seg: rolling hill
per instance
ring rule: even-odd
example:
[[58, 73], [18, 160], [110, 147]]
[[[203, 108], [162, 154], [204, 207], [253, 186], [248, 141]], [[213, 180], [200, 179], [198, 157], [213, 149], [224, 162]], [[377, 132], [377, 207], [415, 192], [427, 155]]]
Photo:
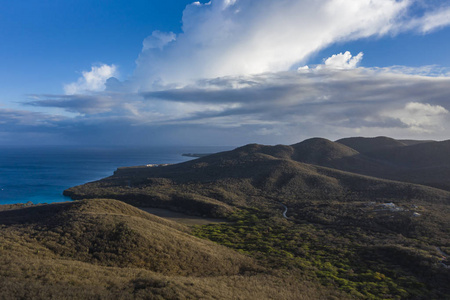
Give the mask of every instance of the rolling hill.
[[93, 200], [34, 206], [0, 211], [0, 261], [2, 265], [0, 272], [1, 299], [209, 299], [229, 299], [257, 297], [263, 299], [278, 295], [283, 299], [310, 299], [315, 297], [326, 299], [328, 293], [338, 296], [343, 294], [332, 289], [321, 290], [318, 284], [307, 280], [299, 282], [294, 279], [267, 269], [248, 256], [212, 242], [192, 236], [190, 228], [151, 215], [117, 200], [97, 199]]
[[[203, 226], [193, 230], [193, 234], [247, 254], [269, 268], [286, 270], [289, 275], [299, 271], [305, 276], [327, 286], [335, 286], [354, 298], [444, 298], [450, 296], [450, 291], [445, 283], [450, 279], [450, 273], [440, 251], [450, 252], [450, 192], [436, 187], [445, 180], [446, 142], [397, 141], [389, 138], [352, 138], [334, 142], [318, 137], [292, 145], [270, 146], [251, 144], [229, 151], [206, 156], [180, 164], [154, 167], [132, 167], [120, 168], [110, 177], [65, 190], [65, 194], [75, 199], [84, 199], [104, 197], [120, 200], [135, 206], [165, 208], [194, 215], [227, 218], [230, 223]], [[442, 168], [444, 177], [438, 178], [435, 173], [438, 168]], [[423, 172], [424, 166], [428, 166], [430, 177]], [[282, 217], [283, 207], [288, 218]], [[439, 166], [433, 162], [443, 160]]]
[[357, 173], [389, 179], [402, 181], [426, 185], [448, 190], [450, 190], [450, 183], [448, 179], [450, 175], [450, 141], [437, 142], [433, 141], [398, 141], [388, 138], [380, 137], [378, 138], [350, 138], [339, 140], [336, 143], [341, 143], [353, 148], [361, 153], [358, 159], [366, 161], [374, 161], [379, 165], [371, 167], [354, 165], [350, 167], [346, 162], [335, 162], [334, 167], [338, 169], [351, 171]]
[[[389, 138], [351, 138], [334, 142], [317, 137], [292, 145], [269, 146], [252, 144], [175, 165], [120, 167], [112, 176], [68, 189], [64, 193], [78, 202], [19, 208], [10, 205], [0, 212], [0, 217], [3, 269], [0, 284], [8, 294], [18, 293], [26, 282], [32, 294], [81, 295], [85, 297], [165, 299], [201, 298], [210, 299], [440, 299], [449, 298], [450, 265], [447, 255], [450, 251], [450, 190], [435, 188], [446, 180], [448, 142], [397, 141]], [[222, 218], [225, 222], [189, 227], [171, 222], [146, 213], [135, 207], [162, 208], [202, 217]], [[435, 174], [442, 169], [441, 178]]]
[[356, 137], [347, 138], [341, 139], [336, 141], [337, 143], [345, 145], [361, 153], [373, 152], [385, 149], [389, 149], [394, 148], [406, 146], [409, 144], [415, 144], [411, 142], [407, 143], [406, 141], [404, 142], [387, 137], [376, 137], [372, 138]]
[[[338, 170], [337, 165], [344, 169], [347, 164], [355, 168], [381, 165], [362, 158], [360, 153], [346, 146], [323, 139], [313, 139], [291, 146], [267, 146], [252, 144], [230, 151], [216, 154], [179, 164], [160, 167], [131, 167], [118, 169], [113, 176], [66, 190], [64, 194], [76, 199], [104, 197], [118, 199], [136, 206], [162, 207], [202, 215], [217, 217], [230, 215], [238, 206], [270, 205], [274, 198], [285, 198], [291, 201], [309, 199], [345, 200], [388, 201], [396, 200], [406, 202], [413, 200], [430, 201], [437, 203], [449, 203], [450, 192], [426, 186], [382, 179]], [[258, 202], [252, 201], [256, 197]]]

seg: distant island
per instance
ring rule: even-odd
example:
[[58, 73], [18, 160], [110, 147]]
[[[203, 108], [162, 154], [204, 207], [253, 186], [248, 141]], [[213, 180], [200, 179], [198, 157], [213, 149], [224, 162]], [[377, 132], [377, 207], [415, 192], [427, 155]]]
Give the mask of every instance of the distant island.
[[[22, 298], [50, 297], [161, 299], [236, 299], [236, 295], [247, 299], [450, 299], [450, 156], [450, 142], [399, 140], [386, 137], [366, 138], [359, 137], [332, 141], [321, 138], [313, 138], [291, 145], [273, 146], [250, 144], [232, 150], [200, 157], [183, 163], [154, 167], [143, 166], [120, 168], [110, 177], [67, 189], [64, 194], [78, 201], [65, 203], [0, 209], [0, 259], [2, 263], [2, 296], [18, 295]], [[151, 215], [145, 211], [183, 216], [190, 215], [204, 221], [192, 226]]]

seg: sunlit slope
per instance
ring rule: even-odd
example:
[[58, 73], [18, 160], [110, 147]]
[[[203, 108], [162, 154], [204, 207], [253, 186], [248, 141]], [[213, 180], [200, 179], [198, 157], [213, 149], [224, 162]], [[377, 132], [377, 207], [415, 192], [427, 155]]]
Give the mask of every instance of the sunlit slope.
[[124, 267], [137, 267], [168, 275], [227, 275], [236, 274], [252, 268], [252, 261], [245, 257], [234, 252], [206, 241], [194, 238], [186, 233], [187, 228], [146, 213], [124, 203], [113, 200], [94, 200], [69, 203], [40, 206], [0, 212], [0, 223], [11, 228], [20, 228], [24, 234], [28, 233], [36, 250], [42, 249], [47, 254], [105, 266]]
[[88, 201], [44, 205], [0, 211], [0, 289], [0, 299], [234, 299], [238, 298], [249, 299], [256, 297], [262, 299], [327, 299], [329, 294], [342, 299], [346, 297], [336, 289], [320, 287], [318, 283], [287, 276], [258, 265], [254, 259], [220, 245], [191, 236], [189, 228], [154, 216], [116, 200], [93, 199]]

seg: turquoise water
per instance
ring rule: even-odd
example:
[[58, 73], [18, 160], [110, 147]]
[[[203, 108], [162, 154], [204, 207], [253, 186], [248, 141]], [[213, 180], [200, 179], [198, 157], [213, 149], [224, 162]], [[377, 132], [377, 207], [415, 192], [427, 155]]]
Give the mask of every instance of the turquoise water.
[[231, 149], [226, 147], [171, 147], [109, 148], [70, 148], [66, 147], [12, 148], [2, 147], [0, 151], [0, 204], [26, 203], [30, 201], [34, 203], [46, 203], [70, 201], [70, 198], [63, 196], [62, 192], [69, 187], [100, 179], [111, 175], [118, 167], [150, 164], [171, 163], [177, 163], [193, 159], [193, 158], [181, 156], [182, 153], [212, 153]]

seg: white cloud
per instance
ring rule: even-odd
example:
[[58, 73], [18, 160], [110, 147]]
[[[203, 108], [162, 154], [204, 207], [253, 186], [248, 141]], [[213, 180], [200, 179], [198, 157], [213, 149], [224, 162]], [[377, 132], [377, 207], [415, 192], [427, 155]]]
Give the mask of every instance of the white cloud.
[[422, 32], [426, 33], [439, 28], [450, 25], [450, 7], [439, 10], [438, 11], [426, 14], [423, 19]]
[[421, 133], [430, 133], [434, 132], [438, 130], [443, 130], [444, 128], [445, 115], [446, 115], [450, 112], [443, 107], [439, 105], [432, 105], [428, 103], [413, 102], [409, 102], [403, 107], [405, 108], [389, 111], [383, 114], [392, 118], [398, 118], [402, 123], [406, 124], [409, 130]]
[[449, 112], [445, 108], [439, 105], [431, 105], [427, 103], [410, 102], [405, 105], [405, 110], [414, 115], [434, 116], [439, 115], [446, 114]]
[[92, 66], [90, 71], [83, 71], [82, 76], [75, 82], [68, 84], [64, 85], [64, 90], [67, 95], [72, 95], [85, 93], [94, 92], [104, 91], [106, 87], [105, 84], [109, 78], [114, 77], [118, 75], [117, 67], [114, 65], [103, 64], [99, 66]]
[[[210, 126], [222, 126], [219, 124], [232, 124], [237, 127], [251, 124], [261, 126], [257, 133], [268, 132], [267, 124], [271, 124], [271, 130], [289, 134], [292, 126], [315, 127], [314, 132], [323, 127], [322, 135], [331, 129], [335, 132], [348, 132], [349, 128], [358, 129], [361, 133], [387, 129], [405, 133], [412, 131], [419, 132], [438, 133], [444, 128], [450, 128], [447, 117], [447, 100], [450, 96], [450, 77], [433, 77], [414, 74], [401, 73], [398, 68], [394, 74], [389, 68], [383, 69], [357, 68], [344, 71], [338, 69], [326, 68], [316, 68], [300, 72], [284, 72], [234, 77], [226, 77], [209, 81], [205, 80], [189, 87], [144, 93], [144, 97], [150, 101], [165, 101], [197, 106], [196, 112], [185, 122], [193, 122]], [[201, 109], [213, 105], [222, 106], [224, 110], [218, 111]], [[290, 130], [281, 130], [289, 126]]]
[[[122, 130], [113, 139], [118, 141], [150, 135], [154, 141], [170, 139], [172, 132], [184, 132], [176, 139], [181, 143], [200, 140], [207, 144], [262, 142], [260, 143], [293, 143], [312, 136], [321, 136], [333, 139], [351, 135], [386, 135], [402, 138], [442, 139], [448, 138], [449, 122], [450, 77], [420, 75], [421, 69], [414, 73], [410, 67], [405, 74], [397, 67], [393, 73], [391, 69], [373, 69], [360, 67], [344, 70], [325, 68], [312, 68], [303, 72], [291, 71], [204, 79], [182, 88], [169, 88], [137, 94], [113, 92], [94, 93], [90, 95], [79, 95], [45, 96], [35, 97], [27, 104], [47, 109], [53, 107], [77, 113], [76, 117], [51, 121], [54, 132], [64, 132], [70, 128], [82, 128], [83, 134], [111, 136], [112, 130]], [[10, 123], [18, 124], [14, 118], [8, 118], [2, 128], [8, 128]], [[20, 122], [28, 122], [28, 115], [20, 113]], [[39, 125], [33, 115], [33, 124]], [[49, 130], [47, 126], [38, 130]]]
[[334, 0], [312, 1], [290, 0], [279, 1], [265, 0], [213, 0], [207, 4], [195, 3], [187, 6], [183, 15], [183, 32], [162, 49], [145, 49], [140, 55], [137, 61], [136, 77], [140, 80], [140, 90], [150, 90], [155, 83], [164, 84], [177, 83], [182, 85], [197, 79], [284, 71], [302, 62], [315, 52], [333, 43], [386, 34], [397, 28], [411, 1], [405, 0], [358, 0]]
[[[362, 61], [363, 55], [361, 51], [358, 55], [354, 56], [348, 51], [344, 53], [335, 54], [323, 60], [324, 63], [315, 66], [315, 70], [326, 69], [344, 70], [347, 69], [355, 69], [359, 64]], [[297, 72], [308, 72], [311, 68], [306, 65], [297, 68]], [[412, 72], [417, 71], [415, 68]]]
[[422, 17], [410, 20], [410, 21], [405, 23], [403, 27], [406, 29], [410, 29], [417, 30], [422, 33], [428, 33], [434, 30], [450, 25], [450, 8], [447, 3], [447, 7], [439, 7], [434, 10], [426, 12]]
[[309, 70], [309, 66], [305, 65], [305, 66], [298, 67], [297, 71], [298, 70], [300, 72], [307, 72]]
[[337, 69], [351, 69], [355, 68], [359, 64], [362, 59], [363, 55], [362, 51], [356, 56], [352, 56], [350, 52], [348, 50], [344, 53], [335, 54], [328, 58], [324, 61], [324, 67], [328, 68]]
[[[371, 68], [358, 67], [364, 53], [352, 56], [350, 52], [336, 54], [328, 58], [320, 66], [294, 68], [306, 64], [310, 56], [331, 44], [375, 36], [392, 35], [409, 30], [425, 33], [450, 24], [450, 8], [441, 6], [439, 11], [435, 6], [412, 13], [421, 0], [279, 0], [212, 0], [207, 3], [195, 2], [187, 6], [183, 14], [182, 33], [178, 34], [155, 31], [144, 40], [134, 76], [124, 83], [115, 79], [117, 68], [113, 65], [94, 66], [75, 82], [64, 86], [66, 95], [50, 95], [40, 96], [27, 103], [35, 108], [56, 108], [77, 114], [74, 118], [54, 119], [43, 118], [56, 128], [83, 128], [96, 129], [91, 133], [93, 141], [103, 134], [126, 140], [135, 133], [139, 140], [155, 127], [153, 134], [160, 135], [160, 139], [167, 140], [168, 133], [179, 130], [181, 142], [197, 138], [206, 143], [228, 143], [227, 138], [247, 142], [258, 136], [268, 143], [293, 142], [312, 136], [339, 137], [351, 135], [389, 135], [400, 137], [422, 138], [445, 137], [450, 127], [449, 113], [450, 79], [448, 70], [431, 66], [416, 68], [397, 66], [386, 68]], [[18, 119], [35, 125], [41, 116], [21, 113], [5, 121], [4, 128]], [[78, 130], [83, 134], [91, 134], [89, 130]]]

